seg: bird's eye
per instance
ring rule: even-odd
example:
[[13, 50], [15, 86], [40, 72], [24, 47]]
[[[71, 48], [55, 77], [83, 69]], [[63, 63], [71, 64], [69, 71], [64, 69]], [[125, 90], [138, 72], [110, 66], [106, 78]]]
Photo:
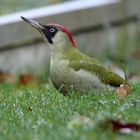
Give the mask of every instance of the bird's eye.
[[52, 27], [50, 30], [51, 33], [54, 33], [55, 31], [54, 27], [53, 29]]

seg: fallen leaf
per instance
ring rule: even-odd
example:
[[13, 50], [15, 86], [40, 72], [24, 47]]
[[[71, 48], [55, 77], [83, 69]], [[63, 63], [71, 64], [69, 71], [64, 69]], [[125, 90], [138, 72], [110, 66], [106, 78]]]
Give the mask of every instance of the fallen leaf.
[[123, 97], [129, 94], [130, 90], [131, 89], [129, 85], [125, 84], [127, 85], [121, 84], [120, 87], [118, 87], [116, 91], [118, 96]]
[[12, 81], [14, 78], [13, 74], [9, 72], [7, 72], [0, 70], [0, 82]]
[[19, 77], [19, 84], [22, 85], [27, 85], [31, 82], [38, 82], [37, 78], [34, 76], [27, 74], [21, 74]]
[[118, 120], [108, 120], [107, 119], [106, 124], [111, 126], [112, 130], [115, 132], [119, 132], [126, 133], [134, 131], [140, 131], [140, 124], [134, 123], [124, 123]]

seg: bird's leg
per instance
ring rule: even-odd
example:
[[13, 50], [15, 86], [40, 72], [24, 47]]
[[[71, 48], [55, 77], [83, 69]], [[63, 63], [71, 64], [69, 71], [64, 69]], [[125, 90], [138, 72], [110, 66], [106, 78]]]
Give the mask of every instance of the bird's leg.
[[59, 93], [64, 86], [64, 84], [62, 83], [58, 90]]
[[[64, 88], [66, 88], [64, 83], [62, 83], [58, 90], [58, 92], [61, 92], [63, 91], [63, 94], [64, 96], [68, 96], [70, 95], [66, 92], [69, 91]], [[63, 90], [62, 89], [63, 87]], [[62, 90], [62, 91], [61, 91], [61, 90]]]
[[[59, 88], [58, 91], [59, 92], [60, 92], [64, 85], [63, 83]], [[58, 94], [56, 94], [52, 102], [52, 106], [54, 102]]]

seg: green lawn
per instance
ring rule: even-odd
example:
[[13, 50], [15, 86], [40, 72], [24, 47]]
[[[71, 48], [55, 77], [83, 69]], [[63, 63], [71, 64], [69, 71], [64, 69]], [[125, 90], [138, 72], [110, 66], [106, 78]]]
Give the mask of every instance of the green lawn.
[[76, 139], [84, 140], [88, 139], [95, 140], [101, 139], [106, 140], [111, 139], [136, 140], [140, 139], [140, 132], [134, 132], [129, 134], [125, 134], [115, 133], [107, 126], [103, 125], [105, 123], [100, 123], [108, 119], [119, 119], [123, 121], [130, 122], [140, 122], [140, 88], [139, 83], [136, 84], [132, 83], [132, 91], [126, 98], [121, 98], [116, 95], [114, 91], [107, 91], [107, 88], [103, 91], [100, 90], [96, 91], [92, 91], [82, 96], [74, 94], [74, 91], [70, 97], [66, 97], [57, 92], [52, 85], [46, 86], [36, 86], [19, 87], [12, 84], [5, 83], [0, 85], [0, 140], [25, 140], [29, 139], [34, 140], [70, 140], [78, 140]]

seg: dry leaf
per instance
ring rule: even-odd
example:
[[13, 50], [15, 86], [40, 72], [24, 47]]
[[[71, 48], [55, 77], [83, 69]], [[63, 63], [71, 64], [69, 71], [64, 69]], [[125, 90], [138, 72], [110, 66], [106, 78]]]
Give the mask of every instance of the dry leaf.
[[107, 120], [105, 124], [108, 125], [110, 125], [114, 132], [123, 132], [124, 133], [134, 131], [140, 131], [140, 124], [134, 123], [124, 123], [118, 120]]
[[122, 97], [128, 95], [130, 91], [130, 89], [131, 89], [129, 85], [125, 84], [127, 85], [121, 84], [120, 87], [118, 87], [116, 91], [118, 96]]
[[13, 74], [9, 72], [7, 72], [0, 70], [0, 82], [12, 81], [14, 78]]
[[27, 74], [21, 74], [19, 77], [19, 84], [22, 85], [27, 85], [31, 82], [37, 82], [38, 81], [37, 78], [31, 75]]

